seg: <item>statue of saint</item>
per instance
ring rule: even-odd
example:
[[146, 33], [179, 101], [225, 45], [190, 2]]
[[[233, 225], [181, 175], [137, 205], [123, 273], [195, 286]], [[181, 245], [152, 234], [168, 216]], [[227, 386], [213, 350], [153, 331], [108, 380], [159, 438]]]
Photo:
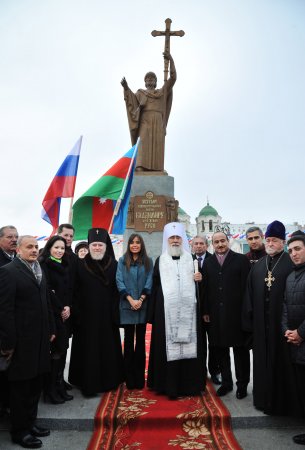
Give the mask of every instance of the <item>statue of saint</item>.
[[157, 78], [154, 72], [148, 72], [145, 76], [144, 80], [146, 89], [139, 89], [135, 94], [131, 91], [124, 76], [121, 82], [124, 89], [124, 98], [126, 106], [132, 145], [134, 145], [139, 137], [140, 137], [136, 166], [136, 171], [164, 171], [164, 152], [166, 129], [172, 102], [172, 88], [176, 81], [176, 71], [173, 59], [170, 53], [166, 51], [162, 54], [170, 65], [170, 78], [165, 81], [161, 89], [156, 89], [157, 83]]

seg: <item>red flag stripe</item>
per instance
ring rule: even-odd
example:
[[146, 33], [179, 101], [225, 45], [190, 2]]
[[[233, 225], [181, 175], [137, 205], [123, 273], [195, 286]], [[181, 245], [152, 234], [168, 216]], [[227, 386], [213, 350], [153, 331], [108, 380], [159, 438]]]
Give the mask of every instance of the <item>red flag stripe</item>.
[[119, 161], [112, 166], [104, 175], [104, 176], [108, 175], [117, 177], [122, 178], [126, 178], [128, 171], [131, 159], [127, 157], [122, 157]]

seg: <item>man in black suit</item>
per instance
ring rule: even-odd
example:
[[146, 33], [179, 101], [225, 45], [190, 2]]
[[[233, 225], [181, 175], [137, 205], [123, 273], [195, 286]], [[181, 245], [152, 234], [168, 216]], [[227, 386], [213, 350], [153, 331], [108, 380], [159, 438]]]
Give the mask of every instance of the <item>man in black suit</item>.
[[50, 431], [37, 426], [35, 422], [37, 415], [38, 404], [41, 392], [43, 374], [49, 371], [50, 357], [50, 340], [54, 339], [53, 331], [54, 325], [48, 298], [46, 282], [44, 275], [37, 260], [38, 254], [38, 247], [37, 240], [31, 236], [22, 236], [18, 239], [17, 248], [17, 257], [10, 263], [0, 268], [0, 329], [1, 353], [11, 359], [11, 363], [7, 371], [10, 389], [10, 412], [12, 441], [26, 448], [38, 448], [42, 446], [41, 440], [37, 438], [49, 435]]
[[229, 247], [229, 241], [227, 235], [222, 232], [215, 232], [212, 237], [212, 242], [215, 252], [204, 264], [204, 320], [209, 323], [209, 335], [210, 343], [216, 347], [217, 356], [221, 370], [222, 384], [217, 391], [218, 396], [224, 396], [233, 389], [233, 384], [230, 360], [230, 347], [233, 347], [237, 385], [236, 398], [241, 399], [247, 395], [247, 387], [250, 376], [250, 361], [249, 350], [245, 347], [246, 337], [242, 330], [241, 320], [243, 299], [248, 273], [250, 269], [250, 263], [246, 256], [232, 251]]
[[[200, 296], [202, 299], [202, 294], [204, 282], [204, 277], [203, 264], [206, 259], [212, 255], [207, 251], [208, 245], [207, 239], [205, 235], [196, 235], [192, 240], [192, 248], [193, 260], [197, 259], [199, 272], [203, 275], [202, 280], [199, 284]], [[221, 384], [219, 366], [217, 362], [215, 350], [209, 343], [208, 352], [208, 369], [212, 380], [214, 384], [219, 385]], [[205, 349], [206, 347], [206, 335], [208, 332], [209, 324], [203, 321], [204, 339]]]
[[[4, 266], [12, 261], [16, 255], [16, 251], [18, 235], [17, 229], [12, 225], [8, 225], [0, 228], [0, 267]], [[0, 372], [0, 417], [8, 415], [9, 405], [9, 387], [6, 372]]]

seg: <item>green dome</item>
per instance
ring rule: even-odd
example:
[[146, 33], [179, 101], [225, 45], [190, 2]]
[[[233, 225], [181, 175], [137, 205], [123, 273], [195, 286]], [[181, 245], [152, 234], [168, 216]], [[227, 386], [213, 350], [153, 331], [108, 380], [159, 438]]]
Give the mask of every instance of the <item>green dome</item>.
[[180, 207], [178, 207], [178, 214], [182, 215], [186, 215], [187, 213]]
[[199, 214], [199, 216], [218, 216], [218, 213], [215, 208], [214, 208], [207, 203], [207, 205], [203, 208], [201, 210]]

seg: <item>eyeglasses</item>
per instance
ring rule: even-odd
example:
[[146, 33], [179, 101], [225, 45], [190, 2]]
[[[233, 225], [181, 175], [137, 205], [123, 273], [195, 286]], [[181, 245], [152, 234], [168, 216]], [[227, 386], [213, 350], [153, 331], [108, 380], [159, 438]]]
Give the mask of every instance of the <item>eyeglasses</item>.
[[247, 239], [248, 241], [257, 240], [261, 238], [261, 236], [255, 236], [253, 237], [247, 237]]

